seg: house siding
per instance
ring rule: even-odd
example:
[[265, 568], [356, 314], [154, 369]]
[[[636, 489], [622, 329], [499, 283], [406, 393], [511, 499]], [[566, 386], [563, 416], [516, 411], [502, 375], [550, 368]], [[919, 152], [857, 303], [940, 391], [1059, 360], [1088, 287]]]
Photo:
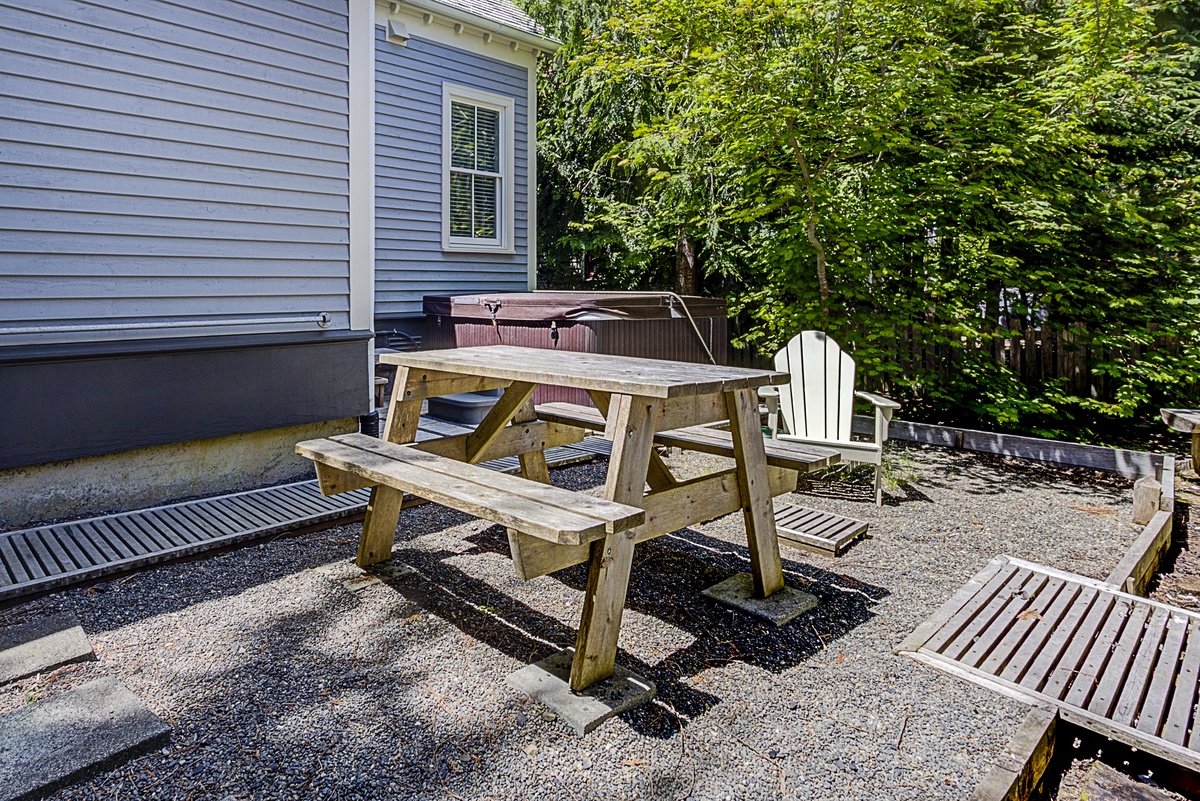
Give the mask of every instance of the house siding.
[[[382, 25], [376, 31], [376, 277], [375, 316], [378, 321], [421, 316], [423, 295], [499, 291], [522, 291], [528, 289], [528, 220], [529, 216], [528, 103], [528, 69], [413, 35], [403, 46], [387, 41]], [[442, 84], [449, 83], [514, 98], [514, 253], [443, 252], [441, 235], [442, 139]]]
[[[75, 2], [68, 8], [49, 0], [0, 1], [0, 325], [0, 346], [318, 330], [315, 322], [255, 323], [263, 318], [332, 316], [331, 330], [349, 329], [349, 235], [348, 0], [173, 1]], [[100, 324], [115, 327], [103, 332], [27, 332], [23, 329]], [[165, 322], [196, 326], [150, 330], [121, 326]], [[218, 320], [249, 324], [217, 327], [203, 324]]]

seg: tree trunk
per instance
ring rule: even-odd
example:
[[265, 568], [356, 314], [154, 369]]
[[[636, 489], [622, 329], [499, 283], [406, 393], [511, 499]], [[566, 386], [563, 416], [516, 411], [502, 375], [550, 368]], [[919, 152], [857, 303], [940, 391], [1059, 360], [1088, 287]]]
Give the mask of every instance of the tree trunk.
[[826, 265], [826, 252], [823, 244], [816, 233], [816, 218], [811, 216], [806, 227], [806, 234], [816, 253], [817, 258], [816, 267], [821, 303], [823, 321], [827, 324], [829, 319], [828, 302], [830, 293]]
[[679, 230], [676, 248], [676, 257], [674, 277], [675, 293], [682, 295], [695, 295], [699, 293], [698, 273], [696, 267], [696, 255], [694, 245], [681, 225]]

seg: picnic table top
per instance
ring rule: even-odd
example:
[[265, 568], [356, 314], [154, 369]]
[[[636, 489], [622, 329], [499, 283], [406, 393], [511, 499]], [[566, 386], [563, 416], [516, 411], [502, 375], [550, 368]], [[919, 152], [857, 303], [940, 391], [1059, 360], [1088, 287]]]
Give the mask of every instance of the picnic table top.
[[381, 363], [411, 368], [615, 393], [665, 398], [707, 395], [768, 385], [786, 384], [789, 374], [773, 371], [620, 356], [501, 345], [490, 345], [442, 350], [383, 354]]

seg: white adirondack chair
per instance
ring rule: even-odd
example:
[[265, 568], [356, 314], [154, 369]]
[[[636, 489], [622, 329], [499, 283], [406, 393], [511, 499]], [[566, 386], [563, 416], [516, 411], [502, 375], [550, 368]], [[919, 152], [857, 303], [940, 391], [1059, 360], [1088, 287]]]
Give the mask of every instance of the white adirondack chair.
[[[877, 506], [882, 504], [881, 469], [883, 443], [888, 439], [888, 428], [892, 415], [900, 406], [896, 401], [871, 393], [854, 391], [856, 365], [851, 356], [843, 351], [838, 343], [821, 331], [803, 331], [775, 356], [775, 369], [792, 374], [790, 384], [765, 389], [762, 394], [767, 403], [772, 437], [836, 449], [845, 462], [875, 464], [875, 494]], [[850, 439], [854, 402], [856, 397], [870, 402], [875, 408], [874, 441], [858, 441]], [[787, 431], [778, 431], [780, 421]]]

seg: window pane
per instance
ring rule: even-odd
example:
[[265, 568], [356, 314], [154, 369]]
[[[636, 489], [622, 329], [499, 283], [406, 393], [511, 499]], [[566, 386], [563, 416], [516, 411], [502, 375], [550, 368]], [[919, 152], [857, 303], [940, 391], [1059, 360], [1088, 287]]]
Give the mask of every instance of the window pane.
[[474, 237], [482, 239], [496, 239], [497, 186], [499, 179], [475, 175], [474, 180]]
[[472, 184], [471, 175], [451, 171], [450, 176], [450, 235], [458, 237], [472, 237]]
[[475, 107], [463, 103], [451, 102], [451, 166], [456, 168], [475, 169]]
[[477, 160], [476, 169], [496, 173], [500, 172], [499, 163], [499, 157], [500, 115], [498, 111], [484, 108], [476, 108], [476, 131], [476, 156]]

